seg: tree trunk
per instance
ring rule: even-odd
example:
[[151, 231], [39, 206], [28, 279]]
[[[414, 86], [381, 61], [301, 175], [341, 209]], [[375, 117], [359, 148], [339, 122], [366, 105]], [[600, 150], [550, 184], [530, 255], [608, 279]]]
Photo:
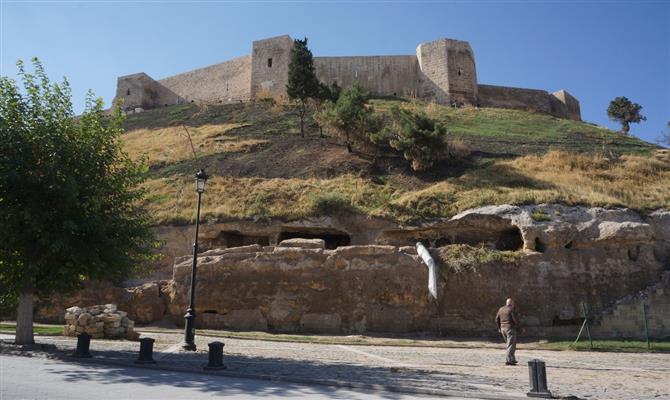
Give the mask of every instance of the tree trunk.
[[304, 100], [301, 105], [300, 120], [300, 129], [301, 137], [305, 138], [304, 137], [304, 118], [306, 111], [306, 106]]
[[623, 135], [628, 135], [630, 128], [630, 126], [628, 122], [623, 122], [622, 125], [622, 131]]
[[33, 325], [33, 289], [31, 285], [20, 292], [19, 303], [17, 311], [17, 320], [16, 329], [15, 344], [34, 344]]

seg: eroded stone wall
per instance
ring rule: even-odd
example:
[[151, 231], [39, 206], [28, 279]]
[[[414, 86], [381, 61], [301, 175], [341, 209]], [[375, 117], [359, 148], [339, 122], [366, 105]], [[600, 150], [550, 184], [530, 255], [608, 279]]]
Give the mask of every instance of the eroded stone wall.
[[[425, 240], [431, 235], [470, 242], [479, 230], [508, 234], [511, 225], [520, 237], [518, 255], [507, 261], [484, 261], [458, 272], [443, 268], [438, 284], [438, 300], [432, 299], [427, 290], [427, 270], [411, 246], [375, 245], [342, 246], [329, 251], [322, 240], [291, 239], [270, 246], [253, 245], [205, 251], [198, 257], [197, 308], [199, 328], [341, 333], [429, 331], [455, 335], [496, 335], [493, 316], [506, 297], [515, 298], [529, 336], [574, 337], [582, 321], [582, 303], [586, 303], [592, 316], [603, 316], [599, 335], [628, 335], [626, 329], [640, 329], [636, 324], [616, 326], [608, 315], [637, 313], [637, 292], [646, 292], [651, 335], [658, 337], [670, 335], [670, 304], [667, 300], [667, 272], [670, 268], [670, 212], [661, 210], [644, 217], [630, 210], [539, 205], [535, 206], [493, 206], [467, 211], [450, 219], [419, 227], [405, 227], [407, 239], [392, 229], [392, 234], [379, 236], [383, 241]], [[168, 318], [180, 325], [187, 306], [191, 272], [191, 258], [187, 255], [177, 259], [172, 280], [125, 289], [102, 284], [91, 286], [77, 295], [55, 301], [50, 309], [59, 312], [70, 306], [114, 303], [127, 310], [131, 318], [139, 322], [150, 322]], [[501, 242], [495, 234], [482, 237], [481, 246], [497, 248]], [[549, 220], [535, 221], [531, 215], [536, 211], [544, 213]], [[42, 319], [50, 314], [47, 309], [42, 311]]]

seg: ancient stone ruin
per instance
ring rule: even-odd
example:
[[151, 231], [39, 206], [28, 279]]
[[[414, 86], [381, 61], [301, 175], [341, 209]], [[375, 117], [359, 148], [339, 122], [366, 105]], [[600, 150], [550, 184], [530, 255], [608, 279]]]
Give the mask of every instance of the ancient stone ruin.
[[[662, 338], [670, 334], [670, 212], [662, 209], [642, 215], [631, 210], [539, 205], [515, 206], [489, 206], [469, 210], [453, 217], [417, 226], [400, 226], [388, 221], [353, 217], [327, 217], [291, 222], [234, 221], [206, 224], [200, 230], [202, 249], [198, 258], [196, 311], [198, 328], [340, 334], [428, 332], [467, 336], [496, 336], [492, 316], [507, 296], [515, 297], [529, 336], [574, 338], [583, 321], [582, 304], [586, 304], [593, 322], [591, 333], [598, 337], [622, 336], [635, 338], [644, 334], [643, 306], [650, 336]], [[163, 243], [164, 264], [155, 271], [159, 276], [118, 288], [109, 283], [86, 282], [86, 288], [73, 296], [53, 301], [54, 307], [40, 310], [39, 321], [54, 321], [63, 319], [62, 312], [67, 306], [115, 303], [128, 312], [128, 316], [141, 323], [173, 323], [181, 326], [189, 298], [192, 258], [189, 254], [194, 232], [192, 226], [162, 227], [156, 232]], [[436, 300], [428, 291], [428, 270], [418, 255], [414, 244], [422, 242], [440, 265]], [[466, 261], [474, 251], [484, 255], [468, 268], [458, 268], [459, 258], [449, 260], [449, 250], [462, 250]], [[68, 311], [68, 324], [76, 333], [77, 325]], [[546, 218], [539, 219], [532, 217], [541, 211]]]
[[112, 339], [116, 339], [125, 338], [131, 340], [135, 340], [139, 337], [138, 333], [134, 331], [134, 322], [127, 317], [127, 313], [123, 311], [117, 310], [117, 306], [113, 304], [107, 304], [103, 305], [96, 305], [84, 308], [75, 306], [66, 309], [63, 336], [76, 336], [81, 333], [86, 333], [97, 339], [103, 338]]
[[[536, 111], [562, 118], [581, 120], [579, 101], [565, 90], [551, 93], [541, 90], [478, 84], [474, 52], [467, 41], [443, 38], [431, 42], [419, 44], [414, 55], [374, 56], [313, 57], [317, 78], [326, 85], [337, 84], [341, 87], [359, 85], [374, 95], [420, 99], [445, 104], [516, 109]], [[142, 72], [118, 78], [115, 101], [122, 101], [124, 110], [133, 110], [137, 108], [148, 109], [186, 103], [228, 103], [267, 98], [286, 98], [286, 85], [288, 81], [288, 68], [293, 40], [287, 35], [253, 41], [250, 55], [158, 80]]]

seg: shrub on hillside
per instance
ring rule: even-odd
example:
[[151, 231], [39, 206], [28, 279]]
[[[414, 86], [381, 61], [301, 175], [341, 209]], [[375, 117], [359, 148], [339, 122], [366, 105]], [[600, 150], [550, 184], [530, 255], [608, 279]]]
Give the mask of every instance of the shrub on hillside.
[[389, 145], [403, 154], [404, 158], [410, 162], [413, 170], [420, 171], [429, 169], [445, 154], [446, 146], [445, 137], [447, 132], [444, 126], [422, 113], [417, 113], [397, 107], [392, 107], [390, 121], [380, 134], [374, 137], [373, 141], [377, 142], [388, 140]]
[[326, 130], [333, 133], [343, 139], [348, 151], [353, 153], [353, 145], [357, 143], [362, 145], [370, 143], [370, 139], [379, 129], [380, 123], [379, 119], [375, 117], [373, 108], [368, 104], [368, 93], [358, 86], [354, 86], [343, 89], [335, 103], [329, 102], [322, 111], [318, 113], [316, 118], [318, 123], [323, 126]]

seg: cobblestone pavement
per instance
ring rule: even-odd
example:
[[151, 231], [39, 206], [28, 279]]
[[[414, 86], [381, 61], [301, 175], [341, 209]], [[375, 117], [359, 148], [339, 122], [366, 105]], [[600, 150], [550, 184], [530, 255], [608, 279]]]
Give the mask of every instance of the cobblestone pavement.
[[[524, 397], [528, 389], [527, 360], [538, 358], [546, 361], [549, 388], [556, 396], [571, 396], [586, 399], [670, 399], [670, 387], [667, 377], [670, 372], [670, 354], [581, 352], [520, 349], [516, 352], [520, 363], [517, 367], [505, 367], [502, 346], [487, 345], [483, 348], [454, 348], [333, 345], [264, 341], [197, 336], [198, 352], [184, 352], [179, 348], [180, 334], [152, 332], [144, 335], [155, 339], [155, 358], [157, 366], [200, 370], [207, 360], [207, 343], [216, 340], [224, 342], [225, 362], [229, 368], [222, 373], [243, 376], [261, 376], [267, 379], [332, 384], [350, 384], [355, 387], [382, 388], [479, 398], [505, 398]], [[91, 343], [91, 351], [99, 358], [117, 362], [130, 362], [137, 357], [138, 344], [134, 342], [96, 340]], [[54, 338], [40, 337], [37, 342], [54, 344], [63, 352], [73, 351], [75, 344], [74, 338]]]

